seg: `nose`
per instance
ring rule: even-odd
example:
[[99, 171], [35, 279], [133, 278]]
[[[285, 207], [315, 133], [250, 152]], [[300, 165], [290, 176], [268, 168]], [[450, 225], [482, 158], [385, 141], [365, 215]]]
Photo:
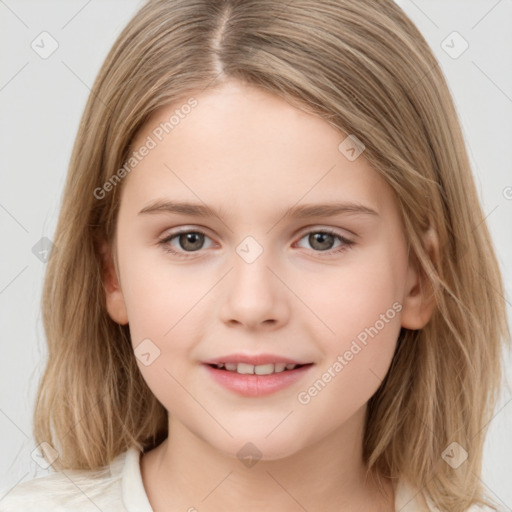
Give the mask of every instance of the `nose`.
[[220, 317], [224, 323], [234, 325], [242, 325], [250, 329], [267, 328], [275, 329], [283, 326], [288, 322], [290, 311], [288, 302], [290, 293], [281, 278], [276, 277], [280, 274], [272, 265], [264, 252], [254, 261], [248, 262], [235, 253], [233, 260], [233, 268], [226, 278], [222, 294], [222, 303], [220, 309]]

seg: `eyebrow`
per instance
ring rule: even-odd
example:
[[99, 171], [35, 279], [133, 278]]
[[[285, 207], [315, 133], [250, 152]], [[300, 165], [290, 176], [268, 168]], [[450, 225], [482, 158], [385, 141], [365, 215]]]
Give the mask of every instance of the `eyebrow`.
[[[315, 217], [324, 217], [333, 216], [341, 214], [358, 214], [376, 216], [380, 215], [373, 209], [360, 203], [350, 202], [333, 202], [329, 203], [295, 205], [280, 213], [280, 218], [289, 217], [303, 219]], [[217, 209], [204, 204], [171, 201], [163, 199], [159, 199], [144, 207], [138, 214], [174, 213], [198, 217], [214, 217], [222, 218], [224, 214], [223, 208]]]

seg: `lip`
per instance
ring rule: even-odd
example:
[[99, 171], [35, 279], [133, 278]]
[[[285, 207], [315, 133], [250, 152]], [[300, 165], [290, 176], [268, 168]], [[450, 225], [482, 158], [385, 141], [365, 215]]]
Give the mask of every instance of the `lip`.
[[206, 364], [235, 363], [241, 363], [250, 364], [255, 366], [259, 365], [281, 363], [301, 365], [311, 364], [311, 361], [299, 361], [291, 359], [287, 357], [271, 354], [241, 354], [231, 354], [214, 358], [203, 362]]
[[[209, 365], [214, 363], [204, 363], [203, 365], [213, 379], [222, 386], [233, 392], [246, 397], [263, 397], [280, 391], [300, 380], [315, 364], [310, 363], [295, 369], [267, 375], [245, 374], [215, 368]], [[228, 362], [246, 362], [239, 359], [236, 361], [225, 361]], [[286, 362], [286, 358], [277, 361], [280, 362]]]

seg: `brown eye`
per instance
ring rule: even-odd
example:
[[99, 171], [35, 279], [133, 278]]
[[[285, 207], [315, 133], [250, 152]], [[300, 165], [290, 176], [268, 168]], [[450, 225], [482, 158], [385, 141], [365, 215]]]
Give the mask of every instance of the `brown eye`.
[[202, 233], [194, 232], [189, 232], [187, 233], [182, 233], [178, 235], [177, 234], [180, 247], [187, 251], [195, 251], [200, 250], [204, 242], [204, 236]]
[[[311, 231], [301, 238], [301, 240], [307, 239], [307, 242], [315, 253], [320, 253], [324, 252], [329, 254], [338, 253], [346, 250], [355, 243], [355, 242], [346, 238], [340, 234], [330, 230], [320, 230], [316, 231]], [[336, 241], [339, 241], [339, 245], [335, 246]]]
[[327, 233], [319, 232], [317, 233], [313, 233], [308, 235], [308, 241], [314, 249], [322, 251], [331, 249], [335, 241], [335, 237], [331, 234]]
[[205, 239], [210, 239], [207, 235], [201, 231], [197, 230], [183, 230], [176, 233], [171, 234], [159, 242], [166, 252], [182, 257], [187, 257], [187, 253], [191, 253], [199, 251], [204, 248]]

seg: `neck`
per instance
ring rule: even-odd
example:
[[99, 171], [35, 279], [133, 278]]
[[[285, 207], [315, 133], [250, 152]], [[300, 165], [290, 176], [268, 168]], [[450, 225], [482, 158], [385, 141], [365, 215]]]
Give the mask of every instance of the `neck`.
[[336, 431], [301, 450], [286, 457], [273, 460], [255, 457], [252, 464], [247, 456], [244, 461], [219, 451], [204, 440], [198, 437], [177, 420], [169, 420], [169, 436], [160, 446], [143, 455], [141, 463], [142, 478], [152, 507], [155, 512], [174, 510], [199, 510], [206, 512], [217, 512], [243, 508], [246, 512], [260, 511], [262, 507], [269, 511], [290, 512], [299, 510], [331, 512], [342, 510], [347, 512], [364, 511], [394, 512], [394, 498], [392, 485], [389, 480], [382, 479], [382, 485], [378, 485], [375, 474], [367, 472], [362, 457], [362, 437], [365, 411], [363, 407]]

